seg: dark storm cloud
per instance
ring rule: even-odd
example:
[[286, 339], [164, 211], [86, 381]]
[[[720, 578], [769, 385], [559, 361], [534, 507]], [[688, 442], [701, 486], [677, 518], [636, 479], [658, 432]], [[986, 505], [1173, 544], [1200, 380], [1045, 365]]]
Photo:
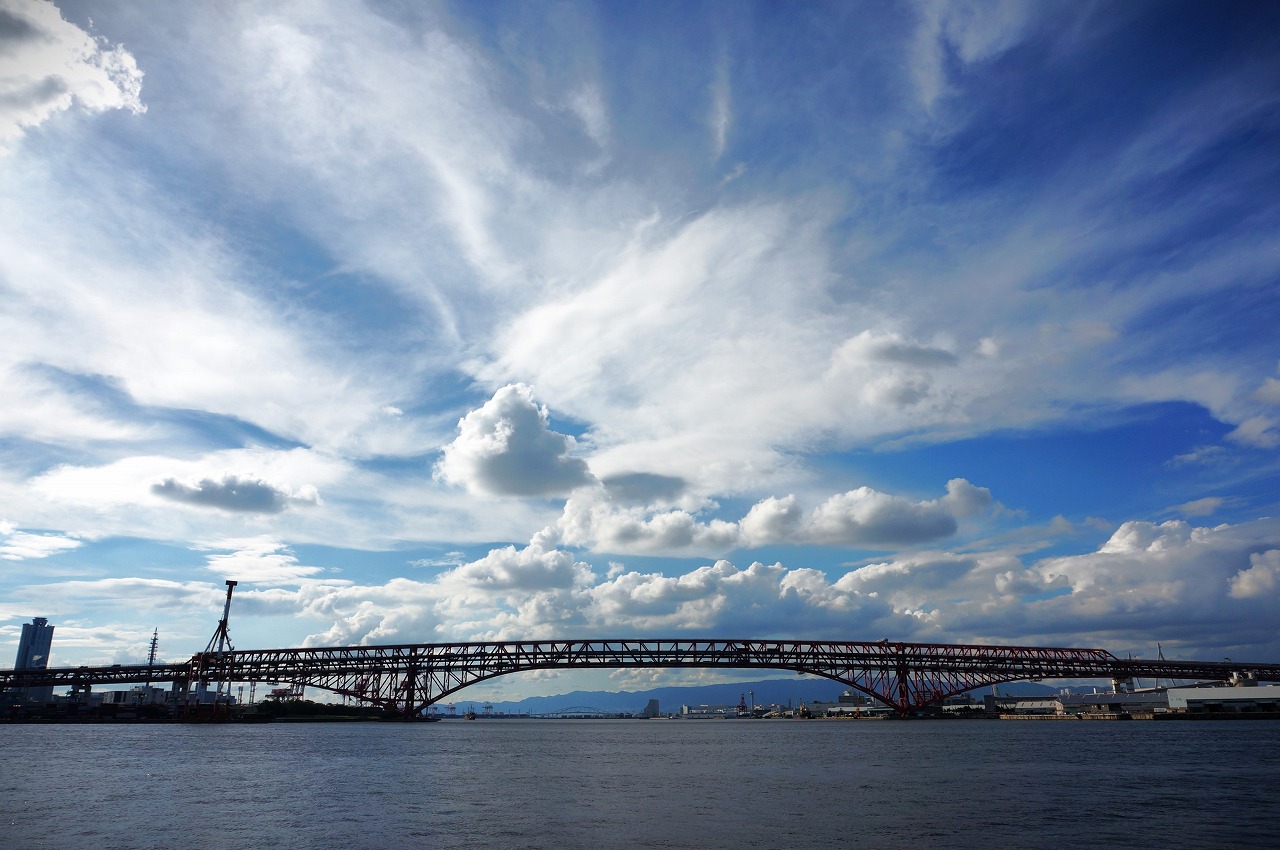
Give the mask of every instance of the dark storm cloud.
[[602, 480], [610, 496], [616, 503], [645, 504], [677, 498], [684, 490], [686, 483], [684, 479], [679, 477], [637, 472], [610, 476]]
[[154, 494], [183, 503], [237, 512], [256, 513], [278, 513], [284, 510], [292, 500], [289, 495], [265, 482], [226, 475], [220, 482], [205, 478], [193, 486], [170, 478], [152, 486], [151, 490]]
[[39, 32], [30, 21], [12, 14], [4, 9], [0, 9], [0, 45], [8, 47], [21, 42], [30, 40], [35, 38]]

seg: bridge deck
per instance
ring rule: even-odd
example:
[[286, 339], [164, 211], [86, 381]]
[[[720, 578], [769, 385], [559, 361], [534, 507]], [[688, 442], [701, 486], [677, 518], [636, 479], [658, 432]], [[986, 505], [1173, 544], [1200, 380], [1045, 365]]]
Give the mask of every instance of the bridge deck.
[[315, 687], [412, 714], [471, 684], [501, 675], [539, 669], [579, 669], [641, 666], [787, 670], [834, 679], [872, 696], [904, 713], [981, 686], [1031, 679], [1112, 679], [1227, 680], [1233, 675], [1248, 675], [1263, 681], [1280, 681], [1280, 664], [1120, 659], [1102, 649], [989, 645], [717, 639], [614, 639], [418, 644], [205, 652], [179, 664], [0, 670], [0, 687], [75, 686], [172, 681], [185, 687], [195, 682], [284, 682]]

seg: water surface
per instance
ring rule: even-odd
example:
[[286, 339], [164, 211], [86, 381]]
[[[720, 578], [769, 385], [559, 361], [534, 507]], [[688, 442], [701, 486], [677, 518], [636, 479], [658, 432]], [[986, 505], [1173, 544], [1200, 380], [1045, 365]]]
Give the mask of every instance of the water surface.
[[1171, 848], [1277, 846], [1280, 785], [1280, 721], [1099, 723], [960, 721], [610, 721], [460, 720], [429, 724], [342, 723], [237, 725], [0, 725], [0, 846], [8, 848], [380, 848], [594, 848], [633, 847], [739, 848], [993, 846], [1007, 841]]

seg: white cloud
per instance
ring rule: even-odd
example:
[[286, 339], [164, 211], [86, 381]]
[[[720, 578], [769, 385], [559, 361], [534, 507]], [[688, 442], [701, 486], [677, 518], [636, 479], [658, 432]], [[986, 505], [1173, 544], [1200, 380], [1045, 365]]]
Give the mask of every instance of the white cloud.
[[258, 537], [249, 539], [220, 541], [203, 545], [202, 549], [230, 549], [234, 551], [207, 555], [207, 569], [226, 578], [249, 584], [270, 585], [284, 585], [295, 584], [324, 572], [322, 567], [302, 565], [286, 545], [267, 537]]
[[1270, 404], [1280, 405], [1280, 379], [1268, 376], [1255, 392], [1255, 396], [1259, 399]]
[[[431, 311], [440, 337], [425, 344], [450, 350], [471, 317], [457, 311], [475, 298], [490, 316], [502, 303], [482, 296], [491, 286], [514, 297], [523, 272], [510, 258], [510, 240], [530, 215], [545, 224], [549, 207], [539, 206], [541, 180], [516, 166], [515, 151], [531, 127], [509, 109], [482, 54], [423, 17], [424, 28], [409, 31], [366, 7], [294, 3], [199, 11], [187, 17], [188, 35], [201, 63], [218, 75], [220, 86], [207, 94], [212, 115], [229, 111], [246, 119], [234, 129], [200, 115], [181, 128], [209, 157], [226, 162], [244, 191], [290, 208], [292, 223], [332, 250], [344, 269], [369, 271]], [[592, 133], [607, 133], [603, 107], [588, 87], [578, 90], [569, 113]], [[512, 226], [505, 241], [495, 231], [499, 224]]]
[[75, 105], [89, 112], [123, 108], [139, 114], [147, 110], [140, 98], [142, 75], [133, 56], [120, 45], [112, 46], [104, 39], [97, 38], [63, 19], [55, 4], [46, 0], [0, 0], [0, 153], [4, 153], [6, 143], [18, 139], [26, 129], [40, 125], [56, 113], [67, 111]]
[[37, 534], [20, 530], [11, 522], [0, 520], [0, 559], [14, 561], [44, 558], [77, 548], [83, 545], [83, 541], [61, 534]]
[[[851, 570], [837, 580], [832, 587], [845, 591], [874, 595], [890, 604], [898, 611], [909, 611], [941, 608], [947, 597], [973, 598], [989, 595], [994, 583], [997, 587], [1010, 570], [999, 573], [990, 564], [984, 569], [981, 560], [975, 557], [935, 552], [870, 564]], [[1002, 560], [996, 567], [1009, 567], [1008, 562]]]
[[1264, 598], [1280, 604], [1280, 549], [1272, 549], [1265, 552], [1250, 555], [1250, 568], [1240, 571], [1230, 579], [1230, 593], [1232, 597], [1245, 599], [1254, 598]]
[[617, 507], [599, 490], [585, 488], [574, 493], [567, 501], [558, 526], [566, 543], [577, 546], [587, 546], [597, 551], [643, 553], [719, 553], [734, 548], [740, 538], [737, 524], [721, 520], [701, 521], [685, 510], [670, 510], [653, 513], [642, 507]]
[[568, 499], [559, 526], [567, 543], [609, 552], [718, 554], [740, 547], [755, 547], [772, 544], [812, 544], [888, 548], [932, 542], [956, 533], [959, 520], [980, 513], [992, 504], [991, 493], [960, 478], [947, 483], [947, 494], [939, 499], [916, 502], [864, 487], [829, 497], [806, 516], [795, 495], [766, 498], [756, 503], [738, 523], [717, 519], [703, 521], [688, 510], [653, 511], [641, 506], [616, 506], [602, 489], [580, 489]]
[[570, 553], [554, 547], [555, 534], [549, 530], [535, 536], [529, 545], [520, 549], [512, 546], [491, 550], [486, 556], [442, 574], [436, 581], [447, 590], [452, 604], [460, 604], [459, 595], [473, 601], [476, 595], [520, 596], [539, 591], [571, 588], [592, 583], [593, 576], [588, 565], [577, 561]]
[[[922, 552], [856, 568], [833, 580], [820, 570], [754, 563], [741, 568], [726, 559], [670, 573], [634, 570], [615, 562], [604, 575], [561, 548], [554, 530], [540, 531], [526, 547], [503, 547], [424, 582], [397, 578], [377, 586], [322, 579], [270, 537], [221, 541], [208, 547], [234, 551], [208, 556], [210, 569], [233, 578], [263, 584], [238, 596], [242, 631], [254, 617], [286, 615], [329, 624], [305, 640], [308, 646], [500, 639], [701, 635], [835, 639], [896, 639], [961, 642], [1016, 642], [1049, 645], [1098, 645], [1120, 652], [1148, 647], [1155, 639], [1201, 656], [1227, 646], [1244, 647], [1258, 659], [1277, 649], [1273, 629], [1258, 629], [1258, 613], [1274, 606], [1280, 575], [1280, 523], [1263, 521], [1246, 525], [1192, 528], [1183, 523], [1126, 523], [1098, 553], [1043, 559], [1027, 566], [1012, 552]], [[39, 596], [43, 610], [61, 614], [125, 600], [149, 610], [165, 605], [213, 611], [220, 600], [216, 585], [136, 579], [55, 582], [21, 590], [19, 600]]]
[[1185, 546], [1197, 531], [1185, 521], [1171, 520], [1158, 524], [1141, 521], [1124, 522], [1098, 551], [1103, 554], [1122, 554], [1144, 552], [1154, 552]]
[[226, 510], [274, 513], [294, 503], [315, 504], [318, 500], [317, 483], [324, 484], [338, 480], [350, 470], [345, 462], [305, 449], [275, 451], [260, 449], [239, 449], [212, 453], [196, 460], [182, 460], [160, 456], [138, 456], [97, 467], [61, 466], [33, 480], [31, 489], [48, 499], [106, 507], [121, 505], [155, 506], [175, 501], [199, 507], [220, 507]]
[[[0, 142], [45, 122], [0, 163], [0, 441], [17, 447], [0, 475], [0, 512], [58, 534], [8, 530], [9, 552], [51, 551], [107, 534], [173, 541], [251, 538], [209, 564], [278, 582], [246, 597], [321, 621], [317, 641], [541, 634], [618, 627], [809, 628], [862, 627], [890, 615], [888, 633], [1064, 635], [1074, 621], [1094, 634], [1138, 636], [1163, 615], [1241, 637], [1231, 613], [1268, 600], [1270, 532], [1130, 522], [1096, 553], [1024, 565], [1020, 553], [921, 553], [994, 504], [988, 491], [958, 480], [937, 500], [857, 488], [819, 468], [828, 453], [1015, 430], [1146, 402], [1191, 401], [1237, 427], [1225, 444], [1186, 452], [1166, 469], [1215, 458], [1225, 478], [1235, 451], [1275, 447], [1280, 381], [1257, 373], [1255, 350], [1187, 350], [1181, 321], [1222, 318], [1168, 307], [1185, 298], [1208, 306], [1230, 286], [1265, 285], [1276, 268], [1276, 242], [1253, 230], [1227, 231], [1150, 264], [1127, 262], [1184, 235], [1234, 187], [1184, 170], [1228, 147], [1242, 179], [1248, 167], [1223, 140], [1249, 138], [1276, 99], [1231, 72], [1094, 136], [1062, 136], [1040, 171], [995, 169], [990, 186], [954, 185], [945, 135], [990, 93], [960, 88], [1037, 27], [1035, 4], [921, 4], [905, 50], [890, 13], [881, 51], [858, 52], [873, 82], [806, 124], [809, 97], [773, 102], [740, 54], [718, 53], [714, 70], [645, 115], [647, 91], [611, 115], [609, 65], [583, 75], [581, 54], [512, 57], [509, 40], [476, 35], [462, 7], [399, 16], [358, 4], [114, 5], [94, 11], [146, 61], [151, 114], [117, 133], [53, 135], [83, 112], [142, 108], [131, 54], [61, 20], [52, 4], [3, 1], [7, 51]], [[557, 531], [529, 547], [501, 547], [432, 581], [343, 587], [297, 561], [282, 541], [372, 547], [521, 540], [550, 522]], [[572, 549], [714, 558], [737, 547], [815, 545], [911, 549], [832, 580], [813, 570], [722, 563], [639, 574], [616, 557], [602, 583]], [[569, 497], [568, 503], [467, 499], [425, 478], [425, 458], [446, 442], [440, 478], [482, 495]], [[1187, 517], [1224, 514], [1241, 501], [1218, 479], [1225, 501], [1198, 498], [1175, 509]], [[1153, 214], [1134, 209], [1135, 200], [1204, 179], [1208, 182]], [[449, 389], [473, 379], [493, 398], [468, 415]], [[750, 147], [785, 127], [795, 160]], [[580, 442], [553, 430], [544, 404], [583, 427]], [[220, 452], [209, 447], [260, 441], [300, 450]], [[861, 83], [833, 69], [814, 85]], [[1077, 517], [1097, 508], [1059, 504], [1045, 509]], [[713, 497], [751, 508], [737, 521]], [[902, 64], [915, 87], [902, 105], [900, 98]], [[643, 119], [656, 145], [631, 135]]]
[[920, 17], [914, 43], [910, 54], [912, 74], [923, 106], [929, 111], [952, 90], [948, 66], [949, 57], [953, 57], [966, 65], [990, 60], [1011, 48], [1023, 37], [1033, 5], [1022, 0], [947, 2], [943, 0], [931, 0], [917, 5]]
[[732, 86], [727, 53], [722, 52], [716, 64], [715, 76], [710, 88], [711, 102], [709, 122], [712, 138], [712, 159], [717, 162], [723, 155], [727, 146], [732, 117]]
[[1270, 417], [1258, 415], [1246, 419], [1227, 435], [1228, 439], [1248, 446], [1260, 448], [1273, 448], [1280, 443], [1280, 437], [1275, 430], [1276, 421]]
[[[1277, 652], [1274, 631], [1261, 627], [1259, 603], [1267, 602], [1275, 550], [1280, 539], [1280, 522], [1260, 520], [1250, 523], [1197, 528], [1181, 521], [1124, 523], [1096, 553], [1045, 559], [1029, 568], [1045, 582], [1070, 590], [1024, 604], [1001, 606], [1011, 633], [1037, 629], [1045, 634], [1094, 635], [1096, 641], [1121, 639], [1139, 647], [1156, 639], [1173, 640], [1192, 646], [1250, 645], [1263, 652]], [[947, 625], [955, 626], [978, 614], [959, 605]], [[997, 611], [989, 609], [984, 614], [991, 619]]]
[[459, 423], [457, 438], [443, 448], [443, 456], [436, 468], [436, 475], [444, 481], [463, 486], [470, 492], [485, 495], [550, 496], [562, 495], [594, 480], [584, 461], [568, 454], [574, 447], [574, 438], [550, 430], [548, 411], [534, 402], [531, 388], [518, 384], [501, 388], [481, 407], [468, 413]]
[[861, 365], [869, 363], [881, 363], [896, 364], [923, 369], [955, 365], [959, 360], [954, 354], [942, 348], [925, 345], [905, 339], [899, 333], [880, 333], [865, 330], [843, 343], [833, 357], [834, 364], [847, 363], [851, 365]]
[[50, 617], [71, 615], [82, 612], [87, 608], [109, 607], [115, 610], [148, 611], [186, 611], [215, 610], [222, 600], [223, 590], [206, 581], [182, 581], [137, 577], [120, 577], [89, 580], [60, 581], [20, 587], [14, 595], [29, 603], [38, 601], [39, 610], [47, 612]]
[[[380, 364], [345, 351], [340, 337], [324, 333], [323, 319], [300, 310], [285, 310], [253, 290], [259, 270], [244, 264], [207, 226], [137, 179], [105, 171], [84, 179], [61, 173], [49, 163], [6, 173], [6, 191], [0, 194], [0, 284], [7, 308], [0, 316], [0, 387], [16, 401], [0, 410], [0, 432], [71, 444], [105, 439], [139, 441], [172, 438], [173, 424], [156, 422], [147, 407], [230, 417], [285, 437], [358, 455], [403, 448], [422, 450], [426, 442], [417, 423], [380, 414], [387, 398], [406, 395], [404, 372], [374, 368]], [[113, 407], [84, 385], [97, 383], [122, 400]]]
[[1187, 502], [1177, 506], [1175, 510], [1184, 515], [1190, 517], [1207, 516], [1212, 514], [1223, 506], [1224, 500], [1218, 497], [1207, 497]]
[[[235, 449], [182, 459], [160, 455], [133, 456], [96, 466], [61, 465], [21, 483], [0, 490], [0, 507], [11, 514], [21, 505], [28, 524], [76, 530], [76, 534], [182, 541], [272, 532], [299, 542], [308, 541], [364, 546], [385, 535], [394, 515], [351, 516], [348, 505], [352, 498], [366, 504], [371, 495], [387, 492], [387, 483], [355, 469], [349, 462], [320, 452], [306, 450]], [[422, 505], [423, 495], [419, 494], [405, 505]], [[319, 499], [321, 491], [332, 491], [334, 499]]]
[[917, 617], [908, 616], [895, 626], [881, 621], [896, 616], [886, 603], [855, 589], [833, 587], [819, 571], [753, 564], [741, 569], [724, 560], [674, 576], [612, 568], [603, 580], [587, 565], [553, 546], [554, 536], [543, 532], [525, 548], [505, 547], [426, 582], [396, 578], [382, 586], [339, 585], [331, 582], [305, 584], [296, 590], [265, 589], [248, 593], [258, 606], [270, 604], [274, 610], [330, 620], [331, 627], [306, 639], [308, 646], [457, 640], [528, 639], [542, 637], [615, 636], [729, 629], [758, 636], [801, 630], [808, 635], [848, 636], [849, 630], [916, 629]]
[[[21, 352], [9, 350], [0, 342], [0, 358], [7, 360], [8, 364], [0, 364], [0, 393], [7, 402], [0, 409], [0, 433], [23, 436], [40, 442], [62, 445], [78, 445], [88, 441], [137, 441], [148, 435], [149, 429], [145, 425], [128, 421], [88, 399], [69, 390], [38, 370], [18, 363]], [[19, 304], [12, 304], [15, 325], [24, 321]], [[0, 319], [0, 329], [9, 323]], [[27, 323], [28, 333], [35, 329]]]
[[804, 512], [793, 494], [782, 498], [770, 497], [755, 503], [739, 523], [744, 544], [750, 546], [759, 546], [778, 541], [798, 539]]
[[955, 519], [946, 512], [862, 487], [830, 498], [816, 509], [808, 525], [808, 530], [818, 541], [831, 544], [887, 544], [892, 545], [937, 539], [953, 533], [956, 528]]
[[611, 143], [611, 133], [608, 114], [598, 85], [584, 84], [569, 97], [569, 107], [582, 123], [589, 137], [603, 151], [607, 151]]

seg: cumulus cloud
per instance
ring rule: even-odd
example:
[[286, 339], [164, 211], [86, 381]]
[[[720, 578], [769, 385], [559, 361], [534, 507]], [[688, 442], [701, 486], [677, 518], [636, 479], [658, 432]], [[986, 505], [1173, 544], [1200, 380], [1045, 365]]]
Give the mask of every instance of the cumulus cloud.
[[863, 487], [830, 498], [815, 510], [807, 525], [807, 531], [819, 542], [831, 544], [895, 544], [935, 540], [953, 533], [957, 526], [954, 517], [935, 506], [909, 501]]
[[598, 551], [649, 553], [689, 551], [703, 553], [722, 553], [734, 548], [781, 544], [847, 545], [880, 548], [927, 543], [952, 535], [958, 530], [958, 519], [973, 516], [993, 504], [989, 490], [971, 484], [962, 478], [948, 481], [946, 495], [936, 500], [914, 501], [864, 487], [830, 497], [806, 515], [796, 496], [769, 497], [756, 503], [738, 522], [717, 519], [702, 521], [691, 511], [676, 509], [654, 512], [642, 507], [616, 505], [602, 488], [584, 489], [574, 493], [567, 502], [559, 526], [567, 543], [592, 547]]
[[[1024, 563], [1016, 552], [925, 552], [864, 565], [833, 579], [821, 570], [755, 562], [743, 567], [724, 559], [673, 572], [638, 570], [617, 562], [603, 575], [561, 547], [562, 539], [553, 528], [537, 533], [526, 547], [498, 547], [476, 560], [418, 582], [397, 577], [381, 585], [362, 585], [318, 577], [315, 567], [300, 566], [287, 548], [270, 538], [221, 541], [208, 563], [219, 574], [264, 585], [244, 594], [245, 610], [260, 614], [295, 615], [330, 623], [305, 641], [309, 646], [467, 640], [690, 635], [832, 639], [893, 639], [962, 642], [1019, 642], [1050, 645], [1097, 645], [1123, 653], [1162, 640], [1167, 649], [1193, 647], [1190, 658], [1226, 647], [1247, 647], [1253, 657], [1264, 658], [1277, 647], [1273, 628], [1259, 629], [1257, 612], [1272, 609], [1280, 583], [1280, 522], [1261, 521], [1242, 526], [1197, 528], [1176, 521], [1165, 523], [1127, 522], [1096, 552]], [[148, 607], [179, 599], [213, 610], [218, 588], [138, 579], [53, 584], [34, 589], [53, 611], [71, 610], [78, 603], [140, 598]]]
[[1126, 554], [1144, 552], [1157, 552], [1185, 546], [1195, 536], [1204, 537], [1205, 529], [1196, 529], [1183, 521], [1171, 520], [1158, 524], [1140, 521], [1132, 521], [1123, 523], [1099, 550], [1099, 554]]
[[558, 527], [568, 545], [591, 547], [598, 551], [657, 553], [688, 551], [701, 552], [722, 552], [734, 547], [739, 537], [736, 524], [721, 520], [702, 522], [685, 510], [650, 511], [643, 507], [615, 505], [601, 487], [576, 491], [567, 501]]
[[988, 489], [975, 487], [963, 479], [953, 479], [947, 483], [947, 495], [937, 500], [914, 502], [882, 493], [865, 487], [832, 497], [817, 508], [807, 522], [806, 537], [815, 542], [830, 544], [865, 545], [912, 545], [936, 540], [953, 534], [957, 529], [957, 519], [972, 515], [992, 504]]
[[21, 136], [25, 129], [40, 125], [56, 113], [71, 109], [75, 105], [90, 112], [121, 108], [140, 114], [147, 109], [140, 99], [142, 75], [133, 56], [121, 45], [111, 46], [105, 39], [96, 38], [63, 18], [55, 5], [47, 0], [0, 0], [0, 149]]
[[972, 581], [983, 560], [973, 556], [934, 552], [869, 564], [849, 571], [833, 584], [836, 588], [875, 596], [884, 599], [898, 610], [935, 610], [943, 606], [943, 597], [953, 594], [968, 597], [990, 594], [992, 581]]
[[162, 497], [183, 503], [235, 512], [266, 513], [280, 513], [292, 504], [316, 504], [318, 495], [313, 487], [304, 488], [300, 493], [295, 494], [279, 489], [264, 481], [228, 474], [218, 481], [206, 478], [192, 484], [183, 483], [174, 478], [169, 478], [151, 486], [151, 492]]
[[[951, 630], [981, 629], [986, 636], [1013, 635], [1057, 636], [1061, 639], [1135, 647], [1145, 652], [1155, 640], [1195, 647], [1251, 647], [1257, 658], [1280, 650], [1273, 628], [1263, 625], [1266, 610], [1274, 607], [1280, 521], [1260, 520], [1239, 525], [1193, 526], [1181, 520], [1163, 522], [1127, 521], [1096, 552], [1065, 557], [1045, 558], [1028, 567], [1022, 578], [1030, 582], [1039, 576], [1042, 596], [1014, 601], [970, 599], [949, 604], [940, 625]], [[1023, 582], [1024, 589], [1034, 591], [1036, 584]]]
[[1244, 599], [1255, 598], [1267, 598], [1280, 602], [1280, 549], [1272, 549], [1263, 553], [1251, 554], [1250, 559], [1251, 566], [1247, 570], [1242, 570], [1230, 579], [1230, 593], [1232, 597]]
[[271, 599], [279, 611], [292, 607], [307, 616], [331, 621], [330, 628], [307, 637], [305, 646], [444, 640], [518, 639], [572, 633], [583, 621], [582, 594], [596, 581], [590, 566], [577, 560], [570, 552], [557, 548], [558, 536], [550, 529], [535, 534], [526, 547], [498, 547], [480, 558], [444, 571], [430, 580], [418, 581], [397, 578], [382, 586], [366, 586], [323, 580], [300, 587], [297, 591], [271, 590]]
[[457, 437], [443, 449], [443, 456], [436, 467], [436, 475], [446, 482], [463, 486], [471, 493], [506, 496], [549, 496], [562, 495], [594, 480], [584, 460], [569, 455], [575, 444], [573, 437], [550, 430], [548, 410], [534, 403], [532, 389], [520, 383], [498, 389], [490, 401], [459, 420]]
[[739, 524], [743, 540], [748, 546], [758, 546], [782, 540], [795, 539], [803, 518], [803, 512], [794, 494], [782, 498], [770, 497], [755, 503]]
[[480, 593], [521, 594], [554, 589], [566, 589], [582, 584], [589, 584], [593, 576], [589, 566], [576, 560], [570, 553], [554, 547], [555, 535], [549, 530], [536, 535], [528, 546], [518, 549], [514, 546], [491, 550], [486, 556], [442, 574], [438, 580], [441, 585], [452, 590], [451, 596], [456, 602], [458, 594]]
[[[524, 639], [542, 637], [668, 635], [692, 631], [702, 634], [736, 632], [758, 637], [779, 634], [835, 637], [888, 629], [895, 615], [888, 603], [854, 589], [833, 587], [819, 571], [753, 563], [743, 569], [723, 560], [671, 576], [656, 572], [618, 571], [603, 580], [567, 554], [545, 548], [545, 539], [522, 550], [507, 547], [427, 583], [397, 579], [382, 587], [315, 587], [300, 589], [296, 601], [308, 615], [335, 617], [333, 628], [308, 638], [308, 645], [438, 640]], [[919, 620], [907, 615], [893, 628], [895, 634], [911, 634]]]

